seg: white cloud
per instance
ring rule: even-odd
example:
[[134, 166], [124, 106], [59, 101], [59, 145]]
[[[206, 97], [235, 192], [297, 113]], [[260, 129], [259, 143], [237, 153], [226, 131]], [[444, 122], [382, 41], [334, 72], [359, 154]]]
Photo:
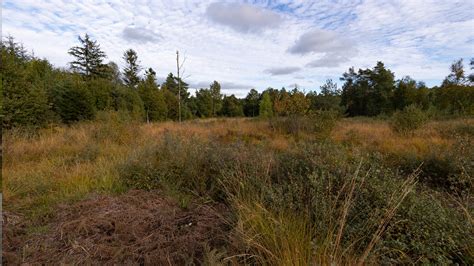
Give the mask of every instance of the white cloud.
[[321, 58], [314, 60], [310, 62], [306, 65], [307, 67], [316, 68], [326, 67], [329, 68], [337, 67], [349, 61], [347, 57], [333, 53], [326, 53]]
[[142, 27], [141, 27], [128, 26], [123, 29], [122, 33], [122, 37], [126, 40], [132, 42], [145, 43], [149, 42], [154, 43], [159, 41], [163, 37], [158, 33], [153, 31], [153, 30]]
[[128, 48], [136, 49], [143, 68], [153, 67], [160, 77], [176, 71], [175, 50], [188, 57], [185, 66], [188, 84], [197, 84], [201, 81], [219, 81], [225, 93], [234, 93], [245, 96], [249, 88], [256, 88], [260, 91], [268, 87], [280, 88], [285, 84], [297, 83], [306, 90], [316, 89], [328, 78], [335, 80], [351, 66], [358, 68], [372, 67], [380, 60], [400, 77], [409, 75], [416, 79], [428, 81], [428, 85], [436, 85], [448, 74], [450, 62], [458, 58], [471, 58], [474, 53], [474, 15], [472, 11], [472, 0], [440, 1], [431, 0], [415, 1], [408, 0], [390, 1], [366, 0], [362, 1], [328, 0], [315, 1], [293, 0], [257, 1], [253, 4], [238, 2], [213, 3], [199, 0], [153, 1], [137, 0], [124, 1], [4, 0], [2, 8], [2, 29], [4, 36], [11, 35], [40, 57], [45, 57], [58, 67], [66, 66], [72, 58], [67, 54], [68, 49], [77, 44], [77, 36], [89, 33], [101, 46], [109, 59], [123, 67], [122, 54]]
[[207, 16], [213, 21], [223, 25], [228, 26], [237, 31], [246, 33], [249, 32], [258, 32], [264, 29], [277, 26], [281, 23], [283, 19], [281, 16], [274, 12], [257, 7], [248, 4], [234, 3], [221, 3], [217, 2], [209, 5], [206, 11]]
[[296, 54], [305, 55], [311, 53], [348, 53], [353, 51], [355, 44], [338, 36], [338, 34], [332, 31], [325, 30], [319, 29], [314, 29], [305, 33], [299, 37], [296, 41], [294, 45], [287, 49], [289, 53]]
[[301, 70], [301, 68], [299, 67], [294, 67], [288, 66], [290, 67], [278, 67], [266, 69], [264, 72], [275, 76], [278, 75], [285, 75], [297, 72]]

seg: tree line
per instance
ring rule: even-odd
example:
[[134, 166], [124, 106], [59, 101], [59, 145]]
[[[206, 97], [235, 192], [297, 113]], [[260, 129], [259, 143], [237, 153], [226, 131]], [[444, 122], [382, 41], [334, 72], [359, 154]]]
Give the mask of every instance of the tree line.
[[[221, 93], [221, 85], [216, 80], [207, 88], [198, 89], [193, 96], [188, 92], [189, 86], [186, 82], [170, 73], [162, 84], [157, 83], [155, 70], [146, 67], [144, 75], [140, 75], [143, 69], [135, 50], [129, 49], [123, 53], [124, 67], [121, 71], [116, 63], [112, 62], [105, 63], [106, 55], [98, 43], [87, 35], [78, 38], [79, 44], [69, 49], [69, 53], [73, 58], [68, 69], [55, 68], [47, 59], [41, 59], [29, 54], [23, 46], [10, 37], [1, 41], [1, 55], [2, 123], [4, 128], [24, 126], [31, 127], [43, 127], [50, 123], [63, 123], [68, 124], [83, 120], [93, 119], [98, 111], [111, 110], [122, 112], [134, 118], [146, 121], [178, 120], [180, 106], [183, 119], [217, 117], [221, 116], [230, 117], [262, 117], [302, 115], [321, 110], [333, 110], [349, 116], [366, 116], [389, 115], [408, 106], [415, 105], [422, 110], [435, 112], [439, 114], [474, 115], [474, 74], [466, 75], [462, 59], [452, 64], [450, 74], [446, 77], [441, 85], [431, 88], [408, 77], [395, 81], [395, 75], [379, 61], [372, 69], [358, 69], [351, 68], [340, 77], [343, 84], [341, 89], [330, 79], [320, 88], [320, 92], [313, 91], [306, 93], [296, 87], [290, 90], [269, 88], [260, 93], [254, 89], [250, 90], [246, 97], [241, 99], [233, 95], [228, 96]], [[474, 59], [470, 59], [470, 69], [474, 69]]]

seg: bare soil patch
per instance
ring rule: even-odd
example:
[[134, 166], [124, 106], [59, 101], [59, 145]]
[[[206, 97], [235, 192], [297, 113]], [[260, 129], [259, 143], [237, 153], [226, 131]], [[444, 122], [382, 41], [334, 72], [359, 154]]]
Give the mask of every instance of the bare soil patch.
[[201, 263], [206, 249], [219, 248], [226, 246], [230, 228], [226, 219], [230, 212], [221, 204], [201, 204], [193, 203], [186, 209], [180, 208], [176, 202], [155, 191], [147, 192], [134, 190], [120, 196], [97, 196], [68, 206], [59, 206], [56, 215], [47, 226], [47, 232], [39, 233], [28, 232], [26, 224], [22, 217], [5, 211], [3, 218], [3, 259], [6, 264], [32, 263], [37, 264], [113, 264], [156, 264], [163, 265], [174, 264]]

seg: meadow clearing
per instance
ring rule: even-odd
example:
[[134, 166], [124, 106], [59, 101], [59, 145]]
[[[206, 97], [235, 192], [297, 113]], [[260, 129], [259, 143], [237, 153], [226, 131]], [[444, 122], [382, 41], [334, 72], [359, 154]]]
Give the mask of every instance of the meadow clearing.
[[118, 112], [101, 112], [94, 121], [85, 121], [68, 126], [51, 126], [32, 133], [20, 130], [10, 130], [3, 133], [3, 258], [6, 263], [102, 263], [177, 264], [194, 263], [212, 265], [245, 264], [282, 265], [335, 264], [391, 264], [395, 263], [422, 264], [474, 264], [473, 200], [472, 191], [474, 118], [433, 120], [408, 135], [394, 132], [387, 120], [370, 118], [348, 118], [294, 117], [265, 119], [243, 118], [222, 118], [179, 122], [139, 123]]

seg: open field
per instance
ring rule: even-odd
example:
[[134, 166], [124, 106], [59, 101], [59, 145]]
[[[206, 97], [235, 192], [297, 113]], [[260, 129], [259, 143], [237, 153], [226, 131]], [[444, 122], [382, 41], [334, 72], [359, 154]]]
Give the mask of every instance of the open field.
[[299, 124], [294, 128], [288, 120], [218, 119], [140, 124], [126, 119], [116, 113], [103, 113], [94, 121], [43, 129], [34, 134], [12, 130], [4, 132], [3, 181], [4, 209], [4, 260], [8, 263], [147, 263], [159, 261], [164, 264], [205, 263], [210, 265], [225, 264], [250, 264], [289, 265], [365, 263], [451, 263], [474, 264], [473, 189], [474, 152], [472, 145], [474, 134], [474, 119], [455, 119], [430, 122], [409, 135], [395, 134], [385, 120], [355, 118], [338, 120], [335, 124], [309, 131]]

